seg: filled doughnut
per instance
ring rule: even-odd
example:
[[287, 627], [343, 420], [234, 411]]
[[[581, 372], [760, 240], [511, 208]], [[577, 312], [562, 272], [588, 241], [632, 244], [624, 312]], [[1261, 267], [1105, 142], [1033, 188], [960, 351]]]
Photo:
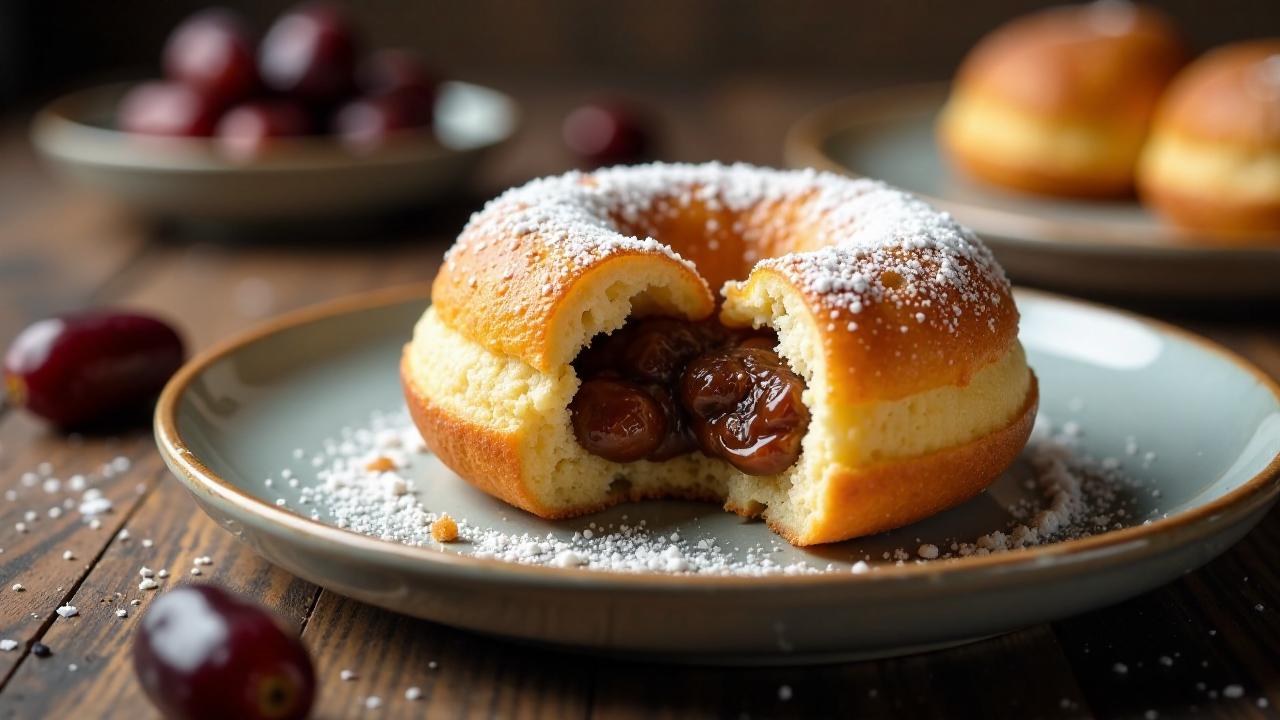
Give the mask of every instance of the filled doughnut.
[[808, 171], [779, 171], [748, 166], [652, 164], [540, 179], [506, 192], [473, 216], [446, 257], [433, 285], [433, 298], [402, 357], [401, 375], [410, 411], [430, 448], [456, 473], [481, 490], [543, 518], [565, 518], [633, 499], [674, 498], [714, 501], [743, 516], [759, 516], [794, 545], [831, 542], [898, 527], [952, 506], [980, 492], [1013, 461], [1028, 437], [1037, 405], [1037, 386], [1017, 338], [1018, 314], [1002, 269], [971, 232], [913, 197], [874, 181]]
[[953, 166], [983, 182], [1018, 191], [1061, 196], [1101, 197], [1132, 193], [1134, 170], [1160, 93], [1185, 59], [1182, 43], [1168, 19], [1153, 9], [1124, 2], [1105, 0], [1084, 5], [1051, 8], [1012, 20], [981, 39], [960, 67], [938, 125], [939, 144]]
[[1175, 224], [1208, 237], [1244, 243], [1257, 242], [1280, 243], [1280, 38], [1236, 43], [1210, 52], [1179, 74], [1162, 100], [1139, 169], [1139, 188], [1143, 199]]

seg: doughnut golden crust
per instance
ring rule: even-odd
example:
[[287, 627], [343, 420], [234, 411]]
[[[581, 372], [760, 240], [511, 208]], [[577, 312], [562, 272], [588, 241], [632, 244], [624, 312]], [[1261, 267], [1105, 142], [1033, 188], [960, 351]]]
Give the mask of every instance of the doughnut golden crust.
[[1139, 168], [1139, 189], [1144, 200], [1179, 226], [1225, 242], [1248, 243], [1280, 243], [1280, 38], [1237, 43], [1214, 50], [1187, 67], [1175, 80], [1161, 104]]
[[[584, 514], [624, 500], [671, 497], [716, 501], [745, 516], [761, 516], [786, 539], [798, 545], [831, 542], [901, 526], [956, 504], [982, 490], [1013, 461], [1028, 436], [1039, 396], [1017, 337], [1017, 311], [1000, 267], [970, 232], [912, 197], [878, 183], [811, 172], [714, 165], [641, 165], [545, 179], [508, 192], [474, 216], [449, 253], [433, 287], [433, 298], [402, 358], [401, 375], [411, 413], [431, 448], [454, 471], [480, 489], [541, 517], [556, 518]], [[719, 320], [728, 326], [772, 327], [778, 335], [778, 352], [805, 381], [803, 400], [812, 415], [797, 463], [775, 476], [747, 476], [725, 462], [695, 451], [664, 461], [611, 462], [581, 449], [570, 426], [569, 404], [580, 384], [571, 362], [596, 334], [614, 332], [635, 314], [703, 319], [718, 311], [712, 286], [720, 290]]]
[[1053, 8], [1015, 19], [984, 37], [963, 62], [938, 125], [939, 143], [954, 166], [988, 183], [1026, 192], [1063, 196], [1104, 197], [1131, 193], [1134, 171], [1158, 97], [1186, 57], [1181, 42], [1165, 16], [1149, 8], [1122, 2], [1103, 1], [1085, 5]]

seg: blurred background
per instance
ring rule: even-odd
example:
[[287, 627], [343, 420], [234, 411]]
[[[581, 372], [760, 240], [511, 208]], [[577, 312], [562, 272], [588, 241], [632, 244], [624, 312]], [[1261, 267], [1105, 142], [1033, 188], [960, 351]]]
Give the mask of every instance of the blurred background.
[[[995, 27], [1056, 3], [1018, 0], [972, 2], [767, 0], [478, 0], [413, 3], [372, 0], [343, 3], [355, 34], [359, 62], [388, 47], [416, 50], [422, 67], [445, 86], [433, 86], [426, 116], [378, 130], [370, 144], [341, 127], [345, 103], [379, 96], [366, 87], [319, 102], [272, 87], [247, 101], [289, 100], [308, 114], [303, 132], [283, 127], [239, 158], [219, 128], [157, 133], [126, 126], [129, 86], [112, 82], [162, 79], [162, 50], [187, 18], [211, 4], [203, 0], [152, 1], [0, 0], [0, 164], [0, 212], [16, 210], [38, 191], [90, 193], [58, 196], [69, 206], [94, 197], [134, 211], [133, 220], [226, 221], [240, 235], [257, 220], [307, 220], [306, 238], [327, 229], [342, 240], [351, 229], [314, 222], [320, 213], [387, 220], [415, 213], [427, 224], [370, 235], [448, 242], [482, 200], [529, 179], [575, 168], [648, 160], [748, 162], [771, 166], [806, 165], [875, 176], [930, 199], [980, 232], [1016, 280], [1091, 294], [1135, 289], [1140, 294], [1178, 295], [1201, 286], [1186, 279], [1200, 270], [1199, 259], [1177, 249], [1181, 237], [1129, 194], [1090, 204], [1009, 192], [957, 182], [934, 147], [933, 128], [948, 80], [969, 51]], [[1274, 0], [1174, 1], [1152, 3], [1169, 16], [1193, 56], [1227, 43], [1280, 34], [1280, 4]], [[1248, 277], [1249, 296], [1273, 295], [1280, 254], [1273, 251], [1260, 263], [1237, 253], [1223, 259]], [[260, 37], [296, 2], [230, 0], [251, 35]], [[797, 154], [783, 142], [822, 108], [845, 107], [810, 132], [808, 154]], [[1101, 244], [1128, 244], [1125, 257], [1144, 264], [1108, 262], [1103, 273], [1095, 270], [1101, 256], [1083, 249]], [[838, 103], [880, 87], [900, 94], [852, 109]], [[169, 151], [138, 141], [146, 135], [187, 135]], [[574, 125], [575, 110], [618, 102], [624, 112], [581, 116]], [[188, 232], [152, 233], [160, 224], [142, 222], [132, 228], [140, 236], [186, 238]], [[987, 225], [973, 207], [1018, 219], [1007, 227]], [[95, 87], [93, 99], [68, 104], [65, 93]], [[910, 85], [934, 81], [929, 99], [910, 95]], [[869, 116], [881, 117], [874, 137], [860, 128]], [[59, 116], [42, 125], [35, 113], [44, 106]], [[230, 115], [230, 102], [216, 107], [218, 124]], [[457, 129], [484, 138], [454, 142]], [[415, 135], [418, 143], [381, 142]], [[1144, 247], [1173, 248], [1156, 257]], [[141, 102], [160, 113], [173, 106]], [[274, 142], [285, 135], [308, 143]]]
[[[792, 83], [846, 78], [851, 84], [948, 78], [963, 55], [982, 35], [1009, 18], [1053, 3], [1030, 0], [985, 0], [981, 2], [782, 0], [468, 0], [464, 2], [398, 2], [391, 0], [360, 0], [349, 9], [370, 42], [415, 48], [449, 76], [482, 82], [559, 80], [650, 83], [695, 88], [742, 76], [782, 76]], [[185, 16], [209, 3], [198, 0], [148, 1], [0, 0], [0, 97], [10, 102], [38, 98], [94, 81], [157, 75], [159, 50], [167, 33]], [[1154, 3], [1174, 18], [1196, 51], [1227, 41], [1280, 33], [1280, 3], [1270, 0], [1176, 1]], [[238, 1], [219, 3], [237, 8], [260, 28], [292, 4], [286, 0]]]

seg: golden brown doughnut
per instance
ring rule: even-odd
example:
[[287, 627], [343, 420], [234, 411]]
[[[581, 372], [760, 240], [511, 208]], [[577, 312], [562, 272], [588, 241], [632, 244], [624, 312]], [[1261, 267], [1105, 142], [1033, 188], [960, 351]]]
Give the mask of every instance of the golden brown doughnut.
[[[471, 218], [435, 279], [432, 300], [402, 358], [401, 375], [412, 416], [430, 447], [454, 471], [480, 489], [541, 517], [560, 518], [587, 513], [627, 499], [674, 497], [716, 501], [743, 515], [761, 516], [789, 541], [801, 545], [836, 541], [901, 526], [959, 503], [982, 490], [1013, 461], [1028, 436], [1037, 404], [1036, 383], [1017, 338], [1018, 314], [1001, 268], [971, 232], [911, 196], [877, 182], [808, 171], [779, 171], [746, 166], [653, 164], [546, 178], [507, 192]], [[778, 335], [777, 353], [804, 379], [803, 400], [812, 416], [796, 463], [774, 476], [747, 475], [720, 459], [695, 451], [663, 461], [613, 462], [584, 451], [574, 436], [568, 407], [581, 383], [572, 361], [596, 335], [618, 331], [633, 315], [704, 319], [716, 314], [729, 327], [771, 327]]]
[[959, 70], [938, 126], [939, 144], [952, 164], [966, 173], [994, 185], [1039, 194], [1087, 197], [1119, 196], [1132, 192], [1134, 170], [1159, 96], [1186, 56], [1174, 27], [1161, 13], [1144, 6], [1106, 0], [1085, 5], [1055, 7], [1015, 19], [984, 37], [967, 56]]
[[1159, 108], [1139, 169], [1139, 188], [1143, 199], [1178, 226], [1229, 242], [1280, 242], [1280, 38], [1237, 43], [1214, 50], [1188, 66], [1174, 81]]

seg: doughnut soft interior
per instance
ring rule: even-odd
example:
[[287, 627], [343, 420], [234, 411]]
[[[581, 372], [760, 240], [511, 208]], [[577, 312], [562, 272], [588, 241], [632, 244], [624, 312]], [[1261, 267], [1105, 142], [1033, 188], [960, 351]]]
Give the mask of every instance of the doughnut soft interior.
[[[1028, 437], [1037, 405], [1036, 383], [1017, 338], [1018, 315], [1005, 275], [974, 234], [918, 200], [881, 183], [807, 171], [778, 171], [747, 166], [654, 164], [546, 178], [506, 192], [473, 217], [447, 256], [433, 286], [433, 298], [403, 355], [401, 375], [411, 413], [429, 446], [455, 472], [479, 489], [543, 518], [575, 517], [625, 500], [680, 498], [714, 501], [744, 516], [759, 516], [794, 545], [833, 542], [909, 524], [974, 496], [1011, 464]], [[661, 462], [612, 462], [582, 450], [572, 430], [568, 407], [580, 383], [571, 362], [595, 335], [614, 332], [635, 315], [701, 319], [716, 313], [727, 326], [771, 327], [777, 332], [779, 353], [805, 381], [803, 399], [812, 416], [797, 463], [775, 476], [750, 476], [698, 451]]]
[[1132, 193], [1134, 171], [1158, 97], [1186, 57], [1173, 25], [1159, 12], [1141, 5], [1106, 0], [1089, 4], [1051, 8], [1016, 19], [996, 29], [977, 44], [962, 63], [938, 125], [939, 143], [953, 165], [967, 174], [994, 185], [1019, 191], [1059, 196], [1096, 197], [1119, 196]]

